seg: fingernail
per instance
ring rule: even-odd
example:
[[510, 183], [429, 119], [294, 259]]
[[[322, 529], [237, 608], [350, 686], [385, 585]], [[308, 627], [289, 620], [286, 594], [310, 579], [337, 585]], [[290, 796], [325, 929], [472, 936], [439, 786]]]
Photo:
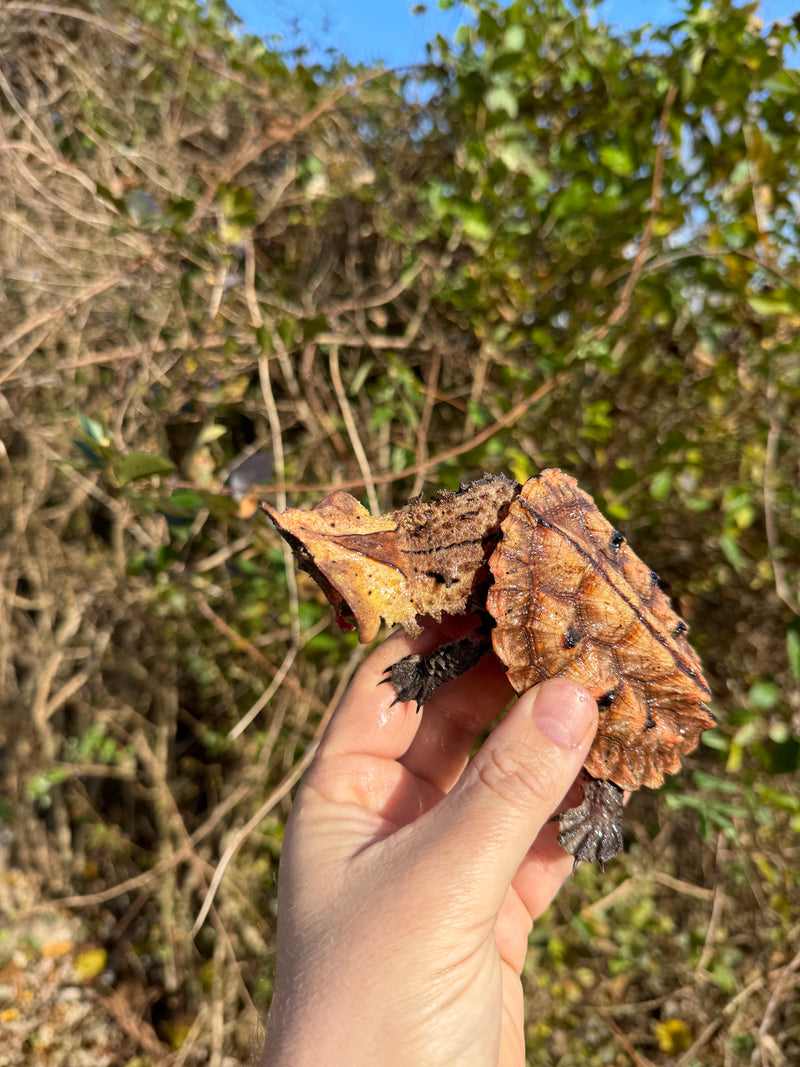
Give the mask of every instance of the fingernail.
[[536, 692], [531, 714], [538, 728], [558, 746], [567, 749], [572, 749], [581, 743], [594, 720], [595, 712], [595, 705], [589, 694], [583, 689], [567, 679], [554, 678], [540, 685]]

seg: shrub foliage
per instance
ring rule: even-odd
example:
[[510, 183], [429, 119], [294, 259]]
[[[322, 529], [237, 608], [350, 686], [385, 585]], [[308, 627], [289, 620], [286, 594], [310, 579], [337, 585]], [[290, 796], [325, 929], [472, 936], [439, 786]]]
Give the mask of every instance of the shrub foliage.
[[[98, 995], [113, 1012], [112, 984], [136, 986], [142, 1023], [118, 1048], [119, 1060], [179, 1047], [186, 1063], [244, 1054], [271, 983], [276, 865], [290, 794], [362, 650], [331, 633], [327, 608], [253, 510], [256, 496], [307, 506], [335, 487], [348, 487], [374, 508], [389, 509], [413, 494], [501, 469], [521, 480], [552, 464], [575, 474], [677, 597], [712, 681], [719, 726], [679, 780], [632, 803], [629, 851], [603, 874], [583, 869], [532, 938], [528, 981], [530, 1063], [701, 1064], [789, 1064], [800, 1057], [798, 998], [800, 911], [800, 621], [799, 108], [796, 27], [759, 21], [755, 4], [691, 0], [674, 26], [622, 35], [563, 0], [472, 0], [455, 41], [433, 41], [426, 65], [403, 73], [313, 60], [241, 34], [224, 4], [177, 0], [73, 0], [66, 6], [9, 0], [0, 9], [0, 252], [4, 281], [0, 307], [1, 793], [11, 860], [43, 897], [84, 916], [87, 936], [110, 954]], [[261, 488], [239, 490], [248, 458]]]

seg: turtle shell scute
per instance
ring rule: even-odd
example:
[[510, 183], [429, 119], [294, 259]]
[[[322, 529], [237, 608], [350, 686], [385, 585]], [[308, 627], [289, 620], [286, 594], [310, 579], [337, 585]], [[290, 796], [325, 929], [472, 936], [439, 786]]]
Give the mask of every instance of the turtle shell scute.
[[492, 635], [494, 649], [506, 668], [511, 684], [519, 693], [557, 674], [583, 684], [600, 704], [600, 726], [584, 767], [592, 777], [610, 781], [624, 789], [656, 787], [680, 768], [680, 757], [697, 747], [701, 733], [715, 724], [704, 702], [711, 696], [698, 657], [685, 638], [688, 628], [659, 587], [657, 575], [645, 565], [572, 477], [552, 468], [529, 480], [512, 503], [501, 526], [502, 536], [488, 563], [493, 580], [486, 606], [495, 623]]

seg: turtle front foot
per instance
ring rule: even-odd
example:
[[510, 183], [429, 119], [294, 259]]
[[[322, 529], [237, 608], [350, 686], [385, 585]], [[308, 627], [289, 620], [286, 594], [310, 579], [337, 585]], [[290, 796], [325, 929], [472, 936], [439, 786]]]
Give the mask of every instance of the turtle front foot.
[[479, 662], [490, 647], [489, 637], [481, 631], [473, 631], [464, 637], [440, 646], [426, 655], [409, 655], [386, 669], [387, 676], [380, 684], [391, 684], [397, 694], [393, 704], [403, 701], [415, 701], [419, 710], [441, 686], [464, 673]]
[[559, 827], [558, 843], [575, 859], [575, 867], [581, 861], [597, 862], [601, 866], [623, 851], [622, 823], [623, 819], [623, 790], [610, 781], [591, 778], [586, 778], [582, 783], [584, 795], [582, 804], [558, 815]]

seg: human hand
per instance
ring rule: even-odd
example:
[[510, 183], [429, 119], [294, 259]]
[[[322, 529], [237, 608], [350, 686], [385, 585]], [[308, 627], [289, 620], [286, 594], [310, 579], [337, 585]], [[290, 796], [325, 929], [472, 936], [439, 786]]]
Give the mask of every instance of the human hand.
[[470, 761], [475, 739], [514, 695], [494, 655], [437, 692], [418, 715], [413, 701], [392, 705], [392, 687], [379, 685], [386, 667], [410, 652], [426, 652], [454, 634], [436, 626], [413, 642], [398, 633], [387, 640], [361, 666], [333, 717], [295, 801], [284, 839], [279, 878], [277, 974], [262, 1067], [384, 1067], [431, 1067], [461, 1065], [522, 1067], [525, 1061], [521, 972], [532, 921], [548, 906], [574, 862], [557, 844], [557, 825], [550, 821], [580, 770], [597, 726], [596, 702], [578, 684], [555, 678], [521, 696]]

